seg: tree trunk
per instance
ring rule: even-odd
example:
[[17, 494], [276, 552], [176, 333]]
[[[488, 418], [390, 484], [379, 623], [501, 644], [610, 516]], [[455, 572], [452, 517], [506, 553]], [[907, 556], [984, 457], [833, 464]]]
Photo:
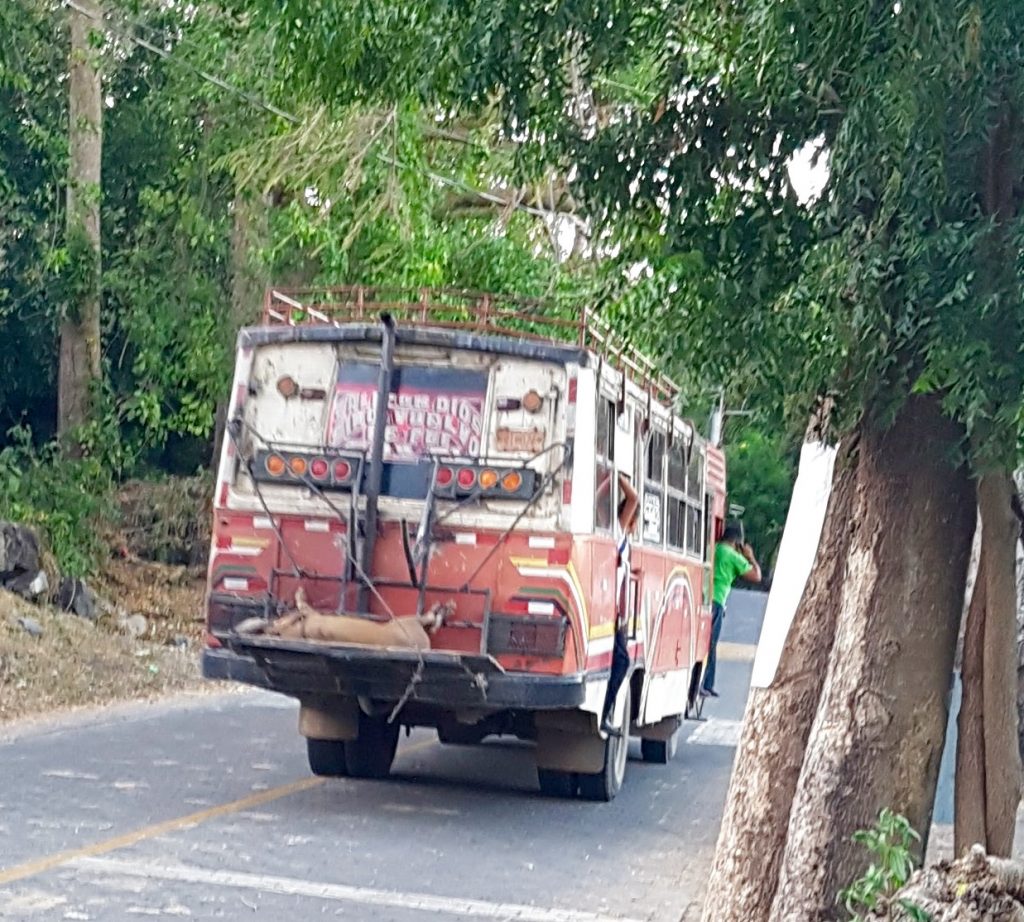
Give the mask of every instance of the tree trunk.
[[986, 842], [985, 765], [983, 711], [983, 665], [985, 614], [985, 544], [983, 522], [977, 573], [966, 617], [961, 665], [961, 702], [958, 724], [954, 794], [954, 853], [959, 857], [965, 845]]
[[231, 241], [231, 302], [232, 336], [242, 327], [258, 322], [262, 312], [264, 289], [267, 283], [266, 274], [260, 263], [259, 250], [267, 244], [269, 233], [269, 202], [266, 197], [251, 197], [238, 190], [233, 201], [233, 223]]
[[793, 803], [771, 919], [804, 922], [837, 918], [837, 892], [866, 869], [867, 857], [851, 837], [856, 830], [872, 825], [884, 806], [906, 815], [915, 828], [925, 833], [929, 828], [948, 712], [949, 691], [975, 517], [975, 493], [966, 467], [953, 468], [948, 460], [962, 445], [964, 431], [943, 416], [938, 398], [914, 396], [903, 405], [891, 427], [883, 432], [865, 428], [859, 446], [850, 516], [854, 523], [841, 591], [823, 604], [839, 606], [838, 625], [824, 688], [807, 747]]
[[1020, 529], [1017, 548], [1016, 563], [1017, 589], [1017, 699], [1018, 721], [1018, 747], [1022, 761], [1024, 761], [1024, 500], [1024, 469], [1018, 469], [1015, 473], [1015, 486], [1017, 494], [1015, 509]]
[[981, 547], [977, 579], [969, 611], [964, 643], [963, 690], [957, 749], [955, 842], [956, 854], [978, 842], [989, 854], [1009, 856], [1013, 847], [1016, 813], [1020, 797], [1020, 758], [1017, 741], [1016, 686], [1016, 601], [1015, 560], [1020, 527], [1011, 505], [1014, 489], [1011, 478], [1004, 471], [983, 475], [978, 485], [978, 504], [981, 515]]
[[[239, 190], [233, 199], [233, 223], [231, 239], [231, 276], [230, 333], [232, 340], [242, 327], [258, 322], [262, 310], [264, 286], [268, 282], [259, 262], [258, 251], [269, 239], [269, 200], [265, 197], [254, 200]], [[211, 465], [213, 472], [217, 470], [225, 431], [228, 404], [226, 398], [218, 402], [215, 413], [215, 426]]]
[[[69, 63], [69, 166], [67, 190], [67, 246], [70, 255], [74, 285], [60, 328], [60, 347], [58, 381], [58, 434], [64, 437], [89, 420], [92, 389], [101, 374], [101, 339], [100, 316], [101, 291], [100, 208], [102, 138], [102, 88], [97, 59], [99, 52], [89, 44], [96, 22], [89, 15], [70, 8], [68, 12], [71, 44]], [[97, 11], [92, 0], [80, 0], [80, 5], [89, 12]]]
[[704, 922], [768, 922], [793, 799], [811, 726], [816, 713], [835, 634], [837, 606], [844, 575], [847, 549], [856, 525], [851, 515], [855, 481], [856, 437], [845, 441], [835, 462], [832, 488], [815, 563], [794, 617], [772, 686], [752, 690], [749, 697], [703, 915]]

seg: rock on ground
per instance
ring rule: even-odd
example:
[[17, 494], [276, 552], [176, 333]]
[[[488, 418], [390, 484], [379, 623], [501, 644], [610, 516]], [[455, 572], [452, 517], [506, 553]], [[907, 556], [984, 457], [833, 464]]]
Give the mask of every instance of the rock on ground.
[[64, 577], [59, 586], [56, 600], [58, 605], [62, 610], [73, 613], [84, 619], [91, 621], [97, 617], [97, 599], [95, 594], [83, 580], [70, 577]]
[[37, 599], [49, 590], [49, 580], [42, 566], [42, 558], [38, 538], [33, 530], [25, 526], [9, 522], [0, 522], [0, 587], [29, 599]]

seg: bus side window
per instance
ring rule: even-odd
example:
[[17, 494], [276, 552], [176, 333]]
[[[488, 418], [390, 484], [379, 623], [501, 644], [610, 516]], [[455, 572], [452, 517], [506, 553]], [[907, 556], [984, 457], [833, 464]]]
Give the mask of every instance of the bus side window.
[[642, 533], [644, 541], [660, 545], [663, 539], [664, 481], [665, 435], [654, 429], [650, 434], [648, 441], [645, 462], [645, 472], [642, 514]]
[[604, 531], [610, 531], [612, 526], [615, 496], [617, 492], [614, 476], [613, 449], [616, 420], [615, 403], [601, 396], [597, 403], [595, 461], [596, 467], [595, 528]]
[[687, 477], [686, 541], [686, 549], [695, 556], [702, 557], [704, 549], [704, 455], [696, 446], [692, 451]]
[[680, 550], [685, 549], [686, 541], [686, 462], [681, 440], [676, 440], [668, 454], [667, 501], [667, 525], [666, 540], [671, 547]]

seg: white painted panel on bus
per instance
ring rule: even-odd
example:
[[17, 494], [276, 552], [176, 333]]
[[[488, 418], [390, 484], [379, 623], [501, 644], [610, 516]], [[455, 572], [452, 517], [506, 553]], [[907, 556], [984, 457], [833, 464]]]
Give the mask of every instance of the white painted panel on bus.
[[574, 442], [574, 459], [572, 475], [572, 498], [569, 528], [571, 532], [578, 534], [590, 533], [593, 528], [596, 486], [595, 479], [596, 470], [594, 448], [596, 440], [596, 377], [594, 369], [582, 368], [578, 371], [577, 388], [576, 431]]
[[626, 474], [635, 485], [636, 480], [634, 470], [635, 464], [633, 431], [633, 414], [627, 409], [618, 415], [616, 422], [614, 436], [614, 459], [616, 469]]
[[[565, 371], [563, 366], [503, 356], [493, 369], [491, 418], [487, 456], [497, 460], [506, 459], [518, 463], [531, 458], [531, 467], [547, 471], [561, 460], [556, 452], [542, 453], [544, 448], [559, 440], [559, 430], [564, 427]], [[540, 408], [532, 412], [527, 407], [534, 396], [541, 398]]]
[[669, 716], [681, 715], [685, 712], [689, 683], [689, 669], [679, 669], [650, 676], [643, 715], [640, 716], [642, 724], [653, 724]]
[[[330, 399], [333, 393], [336, 363], [334, 350], [330, 344], [308, 343], [292, 343], [261, 347], [256, 352], [249, 385], [255, 392], [246, 402], [246, 420], [256, 433], [268, 441], [297, 443], [314, 446], [323, 444], [325, 420]], [[319, 394], [314, 398], [284, 397], [278, 389], [278, 382], [285, 377], [293, 379], [300, 389]]]
[[798, 473], [784, 530], [753, 668], [751, 687], [768, 688], [774, 680], [784, 645], [816, 556], [826, 510], [831, 490], [836, 448], [820, 443], [807, 443], [802, 446]]

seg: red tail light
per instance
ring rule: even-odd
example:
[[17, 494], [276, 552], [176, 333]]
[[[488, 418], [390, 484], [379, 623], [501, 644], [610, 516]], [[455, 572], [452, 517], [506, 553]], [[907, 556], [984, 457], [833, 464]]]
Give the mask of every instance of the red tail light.
[[476, 481], [477, 475], [475, 470], [471, 468], [461, 468], [458, 473], [457, 478], [458, 485], [463, 488], [469, 488], [473, 486]]
[[351, 474], [351, 465], [347, 462], [343, 460], [335, 461], [334, 468], [334, 476], [335, 480], [342, 481], [347, 480]]
[[312, 476], [317, 479], [321, 480], [327, 477], [329, 469], [327, 462], [324, 459], [318, 458], [312, 461], [309, 468]]
[[449, 467], [440, 467], [437, 472], [436, 479], [436, 485], [440, 487], [446, 487], [450, 485], [454, 478], [454, 471]]

